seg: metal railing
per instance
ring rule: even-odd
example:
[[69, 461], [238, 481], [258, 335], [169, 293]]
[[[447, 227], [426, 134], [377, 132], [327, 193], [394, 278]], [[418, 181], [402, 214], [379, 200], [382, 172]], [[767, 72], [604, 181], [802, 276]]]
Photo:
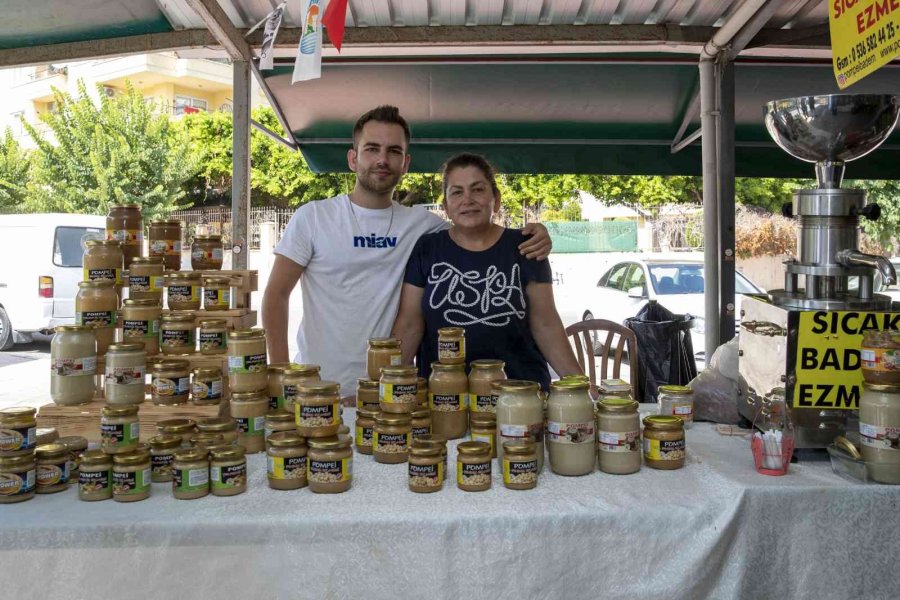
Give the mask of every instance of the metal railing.
[[[229, 247], [232, 243], [231, 238], [231, 208], [224, 206], [216, 206], [169, 212], [168, 217], [181, 220], [183, 224], [182, 232], [183, 244], [189, 244], [198, 229], [208, 234], [222, 234], [225, 247]], [[296, 209], [292, 208], [264, 207], [250, 208], [249, 221], [249, 246], [252, 251], [260, 248], [260, 228], [262, 222], [274, 222], [276, 226], [276, 241], [280, 239], [287, 224]]]

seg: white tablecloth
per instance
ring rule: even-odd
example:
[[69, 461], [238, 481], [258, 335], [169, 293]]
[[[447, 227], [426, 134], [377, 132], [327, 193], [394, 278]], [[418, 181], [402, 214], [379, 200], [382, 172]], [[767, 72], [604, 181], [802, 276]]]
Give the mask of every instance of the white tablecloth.
[[420, 495], [407, 491], [405, 465], [382, 465], [361, 454], [354, 458], [354, 488], [341, 495], [316, 495], [307, 490], [277, 491], [267, 488], [263, 455], [251, 456], [248, 493], [236, 497], [178, 501], [171, 496], [169, 484], [154, 484], [152, 498], [138, 503], [80, 502], [74, 489], [15, 505], [0, 505], [0, 571], [4, 598], [27, 598], [39, 591], [46, 597], [265, 598], [493, 598], [880, 598], [900, 596], [900, 578], [896, 550], [900, 534], [900, 487], [855, 485], [833, 475], [827, 462], [792, 465], [787, 477], [769, 477], [755, 473], [747, 439], [719, 436], [710, 424], [698, 424], [688, 431], [688, 463], [683, 470], [664, 472], [646, 468], [631, 476], [599, 474], [575, 478], [555, 476], [546, 468], [535, 491], [505, 490], [495, 469], [493, 489], [482, 493], [462, 493], [451, 480], [440, 493]]

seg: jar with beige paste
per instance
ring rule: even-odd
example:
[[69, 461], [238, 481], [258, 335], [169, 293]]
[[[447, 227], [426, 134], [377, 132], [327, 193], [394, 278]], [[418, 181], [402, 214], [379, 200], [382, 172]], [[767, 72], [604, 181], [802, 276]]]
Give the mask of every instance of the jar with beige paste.
[[55, 327], [55, 334], [51, 341], [51, 369], [50, 396], [56, 405], [75, 405], [88, 403], [93, 399], [95, 392], [94, 376], [97, 369], [97, 346], [95, 329], [89, 326], [75, 325], [64, 325]]

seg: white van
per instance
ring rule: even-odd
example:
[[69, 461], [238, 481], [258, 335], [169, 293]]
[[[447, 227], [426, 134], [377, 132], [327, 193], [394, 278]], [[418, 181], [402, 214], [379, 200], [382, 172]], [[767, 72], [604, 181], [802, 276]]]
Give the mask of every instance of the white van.
[[103, 237], [105, 230], [105, 217], [93, 215], [55, 214], [25, 214], [21, 215], [0, 215], [0, 310], [0, 350], [10, 349], [14, 343], [31, 342], [31, 334], [36, 332], [49, 333], [56, 325], [74, 323], [74, 300], [78, 290], [78, 282], [82, 280], [82, 237], [87, 234]]

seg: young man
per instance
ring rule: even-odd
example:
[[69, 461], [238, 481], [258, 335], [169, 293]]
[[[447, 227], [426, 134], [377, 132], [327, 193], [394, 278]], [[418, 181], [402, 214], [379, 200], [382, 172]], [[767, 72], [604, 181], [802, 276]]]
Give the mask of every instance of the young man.
[[[357, 379], [366, 375], [365, 358], [368, 338], [388, 336], [397, 312], [403, 276], [408, 259], [416, 242], [423, 235], [450, 227], [443, 219], [419, 207], [406, 207], [391, 201], [394, 189], [409, 167], [410, 128], [395, 106], [381, 106], [363, 115], [353, 129], [353, 146], [348, 152], [348, 166], [358, 176], [351, 194], [308, 203], [300, 207], [293, 216], [275, 250], [275, 260], [262, 301], [263, 325], [267, 331], [269, 363], [288, 362], [287, 326], [289, 297], [297, 282], [301, 281], [303, 314], [297, 337], [299, 353], [294, 361], [321, 365], [321, 378], [341, 382], [341, 396], [348, 397], [354, 393]], [[542, 225], [529, 224], [522, 233], [533, 236], [518, 247], [528, 257], [546, 258], [551, 248], [548, 232]]]

